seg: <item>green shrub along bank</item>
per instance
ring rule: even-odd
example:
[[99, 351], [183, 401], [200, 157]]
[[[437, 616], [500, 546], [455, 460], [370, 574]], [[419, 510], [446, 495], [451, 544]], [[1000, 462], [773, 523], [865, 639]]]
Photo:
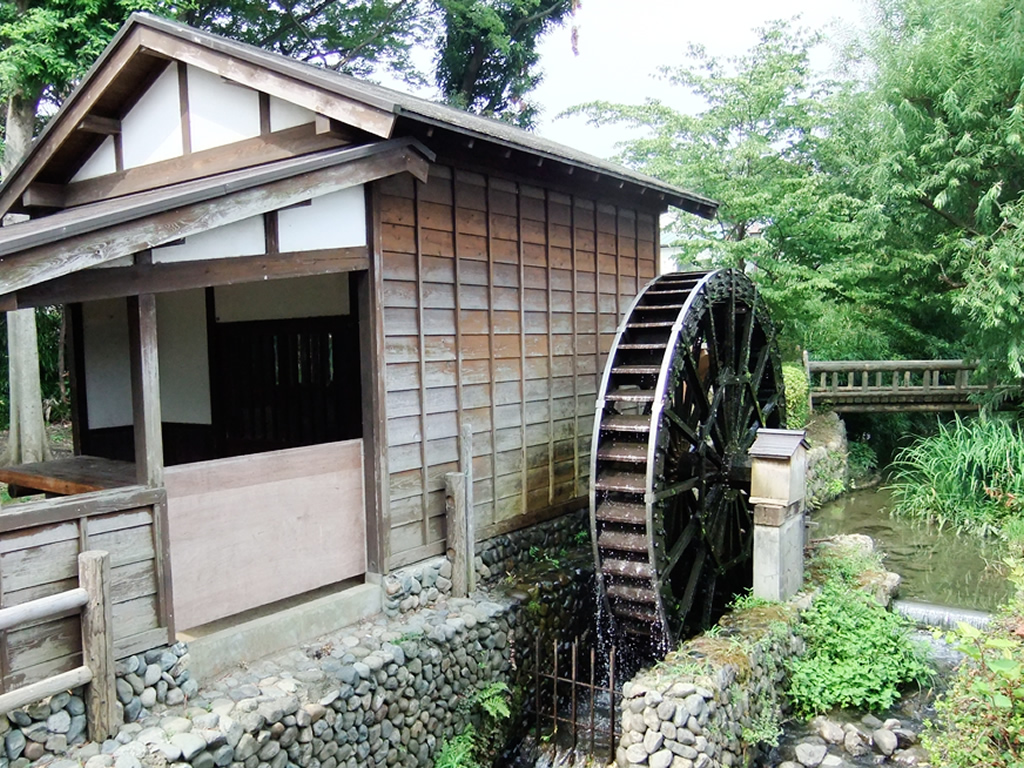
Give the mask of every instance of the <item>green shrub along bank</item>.
[[910, 683], [922, 684], [931, 674], [926, 650], [912, 640], [910, 623], [899, 615], [889, 611], [864, 588], [870, 586], [873, 574], [881, 574], [883, 570], [878, 554], [825, 549], [811, 564], [811, 571], [821, 582], [820, 593], [811, 607], [802, 613], [795, 632], [806, 641], [806, 653], [788, 660], [788, 697], [797, 715], [808, 717], [838, 708], [854, 707], [874, 712], [885, 711], [900, 699], [900, 688]]
[[960, 532], [1020, 538], [1024, 533], [1024, 437], [1017, 423], [1005, 418], [983, 416], [939, 425], [937, 434], [919, 439], [899, 453], [893, 465], [893, 487], [894, 513], [950, 527]]
[[1004, 607], [995, 621], [984, 632], [964, 623], [946, 638], [967, 656], [949, 688], [936, 702], [937, 721], [927, 723], [922, 741], [936, 765], [945, 768], [1020, 768], [1024, 763], [1024, 626], [1024, 560], [1008, 561], [1017, 596]]

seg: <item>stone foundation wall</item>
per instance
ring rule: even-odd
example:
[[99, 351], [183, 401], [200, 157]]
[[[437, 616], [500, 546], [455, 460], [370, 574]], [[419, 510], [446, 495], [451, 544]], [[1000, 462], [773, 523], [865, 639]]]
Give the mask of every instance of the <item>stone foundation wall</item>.
[[[54, 760], [50, 768], [189, 768], [361, 768], [365, 766], [425, 766], [436, 757], [444, 741], [461, 732], [474, 714], [473, 695], [494, 681], [504, 681], [513, 689], [538, 633], [563, 629], [591, 609], [580, 606], [590, 598], [591, 572], [566, 560], [537, 562], [548, 571], [509, 580], [472, 599], [436, 598], [434, 605], [387, 620], [384, 616], [347, 629], [290, 652], [289, 658], [264, 660], [201, 687], [188, 673], [188, 651], [182, 644], [119, 661], [117, 691], [125, 714], [136, 718], [103, 744], [86, 743], [82, 695], [63, 695], [0, 719], [7, 735], [7, 758], [0, 758], [0, 768], [27, 768], [34, 759]], [[443, 558], [423, 565], [423, 575], [437, 566], [437, 578], [442, 579]]]
[[757, 609], [744, 616], [725, 617], [721, 632], [713, 637], [702, 636], [687, 642], [654, 669], [644, 672], [623, 686], [622, 732], [615, 760], [620, 768], [646, 766], [653, 768], [704, 768], [708, 766], [748, 766], [754, 758], [758, 730], [780, 721], [785, 659], [802, 651], [804, 642], [793, 633], [797, 612], [793, 607], [779, 605]]
[[[580, 532], [588, 530], [587, 510], [582, 509], [545, 522], [477, 543], [476, 548], [475, 567], [479, 584], [492, 583], [532, 563], [540, 557], [571, 550], [579, 546]], [[384, 579], [384, 613], [391, 618], [433, 604], [451, 594], [452, 563], [444, 555], [391, 572]]]
[[[33, 761], [65, 755], [70, 748], [85, 743], [87, 721], [82, 689], [74, 689], [0, 717], [0, 733], [4, 739], [4, 748], [0, 760], [0, 768], [25, 768]], [[155, 649], [120, 660], [115, 667], [115, 685], [121, 719], [129, 723], [148, 716], [152, 710], [181, 704], [198, 692], [198, 685], [188, 671], [189, 657], [187, 646], [182, 642], [173, 646]]]

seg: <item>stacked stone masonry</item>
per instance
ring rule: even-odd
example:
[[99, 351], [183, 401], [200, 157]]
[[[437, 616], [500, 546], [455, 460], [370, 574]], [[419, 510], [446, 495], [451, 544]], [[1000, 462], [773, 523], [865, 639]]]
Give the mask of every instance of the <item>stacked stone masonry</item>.
[[[577, 536], [586, 529], [587, 520], [586, 511], [582, 509], [536, 525], [478, 543], [474, 566], [479, 584], [491, 584], [531, 563], [541, 553], [558, 553], [578, 545]], [[447, 557], [441, 556], [391, 572], [383, 579], [385, 615], [392, 617], [432, 605], [451, 594], [452, 584], [452, 564]]]
[[[463, 730], [470, 714], [469, 702], [477, 690], [497, 680], [515, 686], [523, 651], [530, 652], [537, 632], [556, 632], [585, 613], [578, 601], [588, 599], [592, 574], [584, 568], [538, 561], [549, 573], [536, 579], [508, 580], [469, 599], [445, 598], [442, 593], [445, 560], [441, 558], [409, 570], [420, 571], [419, 594], [423, 594], [424, 579], [435, 578], [430, 606], [396, 616], [381, 616], [323, 638], [307, 646], [248, 665], [229, 676], [200, 685], [188, 673], [189, 653], [184, 643], [118, 661], [116, 689], [126, 722], [115, 737], [101, 744], [85, 742], [85, 708], [80, 691], [64, 694], [0, 718], [7, 750], [0, 758], [0, 768], [27, 768], [31, 764], [67, 768], [317, 768], [430, 765], [444, 740]], [[515, 551], [527, 553], [535, 540], [551, 540], [551, 533], [532, 537]], [[563, 523], [550, 527], [563, 533], [580, 527]]]

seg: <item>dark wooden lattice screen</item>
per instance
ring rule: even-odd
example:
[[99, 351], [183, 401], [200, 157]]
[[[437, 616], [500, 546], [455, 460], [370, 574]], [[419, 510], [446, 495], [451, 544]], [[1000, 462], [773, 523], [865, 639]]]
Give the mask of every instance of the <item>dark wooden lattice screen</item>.
[[216, 324], [214, 334], [216, 348], [214, 422], [218, 427], [221, 455], [238, 455], [361, 437], [358, 331], [356, 323], [347, 316], [299, 319], [224, 323]]

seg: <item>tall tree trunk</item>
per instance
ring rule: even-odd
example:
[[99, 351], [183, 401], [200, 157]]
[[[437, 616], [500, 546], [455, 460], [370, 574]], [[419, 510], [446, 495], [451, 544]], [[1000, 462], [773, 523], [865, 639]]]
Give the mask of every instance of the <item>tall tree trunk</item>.
[[[7, 454], [2, 458], [5, 464], [14, 464], [42, 461], [50, 457], [43, 419], [37, 332], [35, 312], [32, 308], [7, 313], [10, 398], [10, 429]], [[27, 150], [31, 142], [40, 93], [30, 94], [16, 92], [8, 99], [5, 138], [5, 151], [0, 167], [0, 173], [5, 179]]]

